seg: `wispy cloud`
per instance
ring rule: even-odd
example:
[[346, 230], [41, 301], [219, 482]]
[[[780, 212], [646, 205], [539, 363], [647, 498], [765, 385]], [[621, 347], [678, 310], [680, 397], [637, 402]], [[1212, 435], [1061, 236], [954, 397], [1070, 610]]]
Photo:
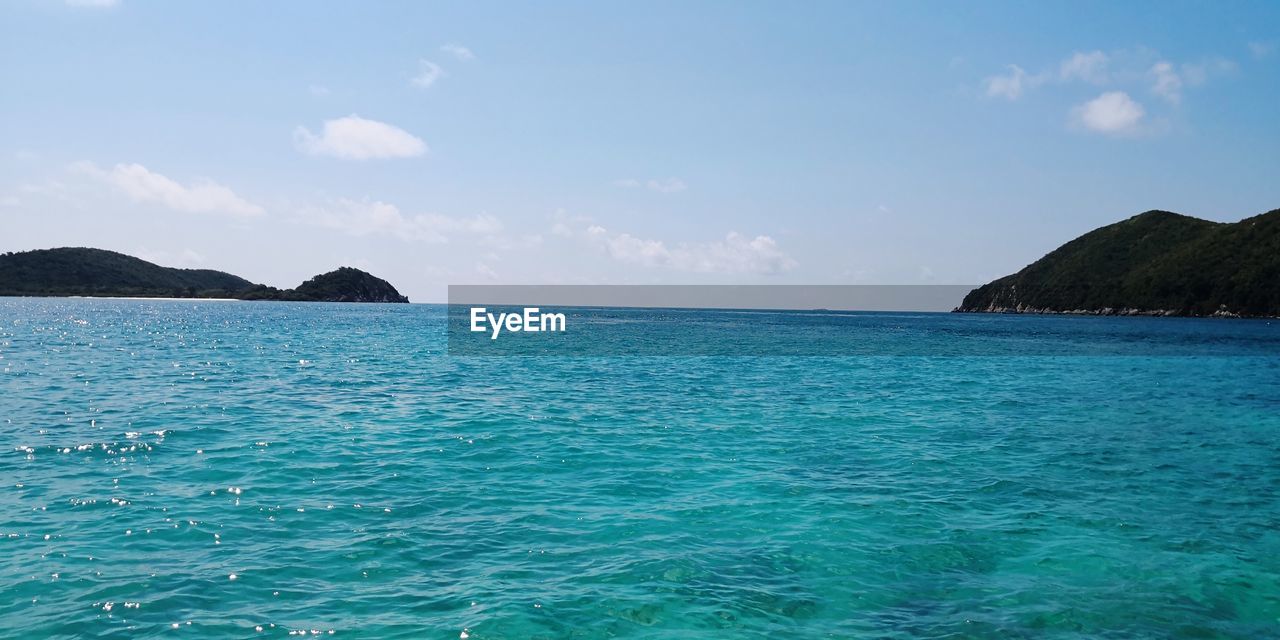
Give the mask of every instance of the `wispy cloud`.
[[358, 160], [416, 157], [427, 153], [427, 145], [420, 139], [402, 129], [386, 123], [362, 118], [354, 114], [346, 117], [326, 121], [319, 136], [302, 126], [295, 128], [294, 137], [298, 149], [308, 154]]
[[214, 213], [235, 216], [254, 216], [264, 214], [264, 208], [239, 196], [227, 187], [207, 179], [199, 179], [184, 185], [164, 175], [151, 171], [139, 164], [117, 164], [110, 169], [103, 169], [90, 162], [79, 162], [72, 165], [72, 170], [106, 184], [135, 201], [159, 204], [173, 210], [197, 213]]
[[302, 221], [343, 232], [351, 236], [390, 235], [403, 240], [431, 243], [448, 243], [451, 234], [496, 234], [504, 228], [502, 224], [494, 215], [480, 214], [470, 217], [453, 217], [430, 213], [426, 214], [404, 215], [397, 206], [378, 200], [354, 200], [341, 198], [323, 205], [304, 208], [299, 211]]
[[1017, 100], [1030, 90], [1050, 82], [1067, 83], [1082, 81], [1094, 84], [1105, 84], [1113, 78], [1109, 68], [1112, 59], [1104, 52], [1095, 50], [1087, 52], [1078, 51], [1058, 63], [1056, 71], [1048, 70], [1033, 74], [1016, 64], [1006, 65], [1006, 72], [984, 78], [983, 85], [987, 96], [1004, 98], [1011, 101]]
[[474, 60], [475, 56], [472, 51], [468, 48], [459, 44], [453, 43], [441, 46], [441, 51], [460, 61], [466, 62]]
[[1181, 95], [1183, 83], [1173, 64], [1167, 61], [1161, 61], [1154, 64], [1149, 72], [1153, 82], [1152, 91], [1156, 94], [1164, 98], [1173, 104], [1181, 103]]
[[582, 228], [582, 225], [591, 223], [591, 218], [587, 216], [577, 215], [571, 215], [563, 209], [557, 209], [553, 215], [553, 223], [550, 229], [550, 233], [555, 236], [566, 237], [576, 236], [575, 227]]
[[1016, 100], [1022, 97], [1031, 89], [1050, 83], [1065, 85], [1082, 82], [1090, 84], [1129, 87], [1141, 84], [1148, 79], [1154, 92], [1173, 103], [1180, 102], [1182, 91], [1187, 87], [1202, 85], [1213, 77], [1230, 73], [1236, 69], [1235, 63], [1218, 55], [1195, 62], [1179, 64], [1161, 58], [1153, 50], [1138, 48], [1114, 51], [1110, 54], [1099, 50], [1075, 52], [1058, 63], [1056, 68], [1033, 74], [1016, 64], [1006, 65], [1006, 72], [984, 78], [983, 85], [987, 96]]
[[331, 92], [329, 88], [325, 86], [316, 84], [312, 84], [307, 88], [310, 94], [316, 97], [322, 97], [330, 95]]
[[1274, 41], [1250, 41], [1247, 45], [1252, 56], [1256, 59], [1263, 59], [1275, 53], [1277, 49], [1277, 43]]
[[1026, 71], [1017, 65], [1007, 65], [1007, 73], [987, 77], [984, 81], [986, 95], [990, 97], [1001, 97], [1011, 101], [1019, 99], [1026, 89], [1039, 84], [1041, 81], [1039, 76], [1029, 76]]
[[66, 5], [74, 7], [99, 8], [112, 8], [120, 5], [120, 0], [64, 0]]
[[623, 262], [642, 266], [698, 273], [771, 275], [790, 270], [796, 266], [796, 261], [779, 249], [774, 239], [764, 235], [749, 238], [732, 231], [721, 241], [701, 243], [683, 243], [671, 246], [660, 240], [644, 239], [625, 233], [614, 233], [598, 225], [587, 227], [586, 237], [614, 259]]
[[436, 83], [439, 79], [445, 75], [441, 66], [431, 61], [423, 59], [419, 61], [419, 73], [409, 80], [413, 86], [425, 89], [430, 87]]
[[1096, 84], [1102, 84], [1107, 82], [1109, 78], [1108, 70], [1109, 58], [1104, 52], [1095, 50], [1090, 52], [1076, 52], [1059, 65], [1059, 77], [1064, 81], [1079, 80]]
[[475, 272], [486, 279], [491, 280], [498, 280], [499, 276], [497, 272], [485, 262], [480, 261], [475, 264]]
[[646, 187], [653, 191], [663, 193], [674, 193], [683, 191], [687, 189], [687, 185], [681, 180], [677, 178], [667, 178], [663, 179], [651, 179], [646, 182]]
[[646, 180], [641, 180], [633, 178], [627, 178], [615, 180], [611, 183], [616, 187], [630, 189], [643, 187], [649, 190], [661, 193], [675, 193], [683, 191], [687, 189], [687, 185], [683, 180], [673, 177], [659, 179], [655, 178]]
[[1088, 130], [1113, 135], [1126, 135], [1136, 133], [1146, 113], [1142, 105], [1133, 100], [1127, 93], [1120, 91], [1110, 91], [1102, 94], [1096, 98], [1076, 107], [1072, 112], [1073, 120]]
[[1196, 62], [1183, 64], [1181, 68], [1183, 80], [1190, 86], [1200, 86], [1214, 78], [1231, 74], [1238, 69], [1236, 63], [1225, 58], [1214, 56]]

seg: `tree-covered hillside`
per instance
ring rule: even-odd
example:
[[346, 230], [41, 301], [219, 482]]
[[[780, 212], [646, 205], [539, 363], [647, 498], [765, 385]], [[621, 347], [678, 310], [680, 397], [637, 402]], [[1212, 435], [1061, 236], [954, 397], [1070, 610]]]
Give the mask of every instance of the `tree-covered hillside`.
[[403, 303], [408, 302], [408, 298], [400, 294], [390, 283], [361, 270], [348, 267], [342, 267], [334, 271], [315, 276], [294, 289], [284, 290], [258, 285], [242, 294], [241, 298], [249, 300], [280, 300], [303, 301], [353, 302], [382, 302]]
[[347, 267], [312, 278], [295, 289], [279, 289], [262, 285], [228, 273], [205, 269], [183, 269], [164, 267], [121, 253], [93, 248], [57, 248], [0, 255], [0, 296], [116, 296], [120, 297], [233, 298], [254, 300], [357, 302], [409, 302], [386, 281], [359, 270]]
[[957, 311], [1055, 313], [1072, 312], [1110, 314], [1131, 313], [1196, 316], [1221, 315], [1280, 316], [1280, 209], [1232, 223], [1216, 223], [1164, 211], [1149, 211], [1078, 237], [1013, 275], [1000, 278], [969, 293]]
[[57, 248], [0, 255], [0, 295], [36, 296], [45, 295], [191, 297], [233, 297], [254, 285], [249, 281], [228, 273], [205, 269], [181, 269], [164, 267], [118, 252], [89, 248]]
[[311, 299], [347, 302], [408, 302], [407, 298], [403, 296], [388, 282], [363, 271], [348, 267], [342, 267], [334, 271], [316, 276], [305, 282], [295, 289], [296, 292]]

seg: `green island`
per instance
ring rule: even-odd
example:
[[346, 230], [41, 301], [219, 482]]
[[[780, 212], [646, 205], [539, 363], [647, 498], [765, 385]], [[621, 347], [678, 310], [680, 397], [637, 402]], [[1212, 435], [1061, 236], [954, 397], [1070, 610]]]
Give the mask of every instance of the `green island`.
[[358, 269], [346, 267], [315, 276], [293, 289], [280, 289], [259, 284], [229, 273], [208, 269], [188, 269], [164, 267], [126, 254], [94, 248], [54, 248], [0, 254], [0, 296], [162, 297], [167, 298], [220, 298], [320, 302], [363, 302], [408, 303], [408, 298], [402, 295], [388, 282]]
[[1218, 223], [1166, 211], [1149, 211], [1090, 232], [1068, 242], [1015, 274], [1000, 278], [971, 291], [955, 311], [962, 312], [1219, 317], [1280, 317], [1280, 208], [1233, 223]]

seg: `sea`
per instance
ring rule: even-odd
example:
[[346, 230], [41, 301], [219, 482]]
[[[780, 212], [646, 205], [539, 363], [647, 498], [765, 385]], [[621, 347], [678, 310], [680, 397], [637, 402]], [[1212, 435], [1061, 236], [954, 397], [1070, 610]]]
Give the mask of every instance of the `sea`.
[[[255, 638], [292, 637], [489, 639], [930, 638], [1280, 638], [1280, 321], [935, 314], [843, 314], [771, 313], [769, 322], [807, 345], [799, 352], [774, 352], [764, 338], [735, 333], [733, 350], [705, 356], [697, 344], [670, 345], [650, 353], [576, 351], [569, 355], [469, 354], [450, 351], [445, 306], [208, 301], [0, 298], [0, 638]], [[597, 315], [643, 327], [654, 317], [700, 327], [675, 338], [712, 342], [741, 312], [583, 310], [563, 338]], [[939, 334], [992, 324], [1023, 337], [1016, 349], [951, 353], [935, 349]], [[1078, 350], [1080, 341], [1165, 343], [1172, 334], [1179, 349], [1149, 353]], [[879, 353], [820, 346], [873, 343], [890, 330], [899, 348]]]

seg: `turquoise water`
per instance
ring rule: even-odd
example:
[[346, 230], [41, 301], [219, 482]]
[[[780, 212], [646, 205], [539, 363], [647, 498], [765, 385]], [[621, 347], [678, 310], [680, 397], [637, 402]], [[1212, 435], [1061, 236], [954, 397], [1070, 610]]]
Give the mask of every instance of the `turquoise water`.
[[[1280, 357], [859, 357], [465, 358], [446, 355], [444, 308], [418, 305], [309, 305], [224, 302], [0, 299], [0, 637], [288, 637], [290, 633], [376, 638], [1081, 638], [1114, 637], [1260, 638], [1280, 635]], [[1030, 329], [1071, 321], [1097, 332], [1193, 327], [1274, 337], [1278, 327], [1268, 322], [1018, 317]], [[983, 316], [915, 315], [894, 322], [908, 338], [943, 322], [980, 322]]]

